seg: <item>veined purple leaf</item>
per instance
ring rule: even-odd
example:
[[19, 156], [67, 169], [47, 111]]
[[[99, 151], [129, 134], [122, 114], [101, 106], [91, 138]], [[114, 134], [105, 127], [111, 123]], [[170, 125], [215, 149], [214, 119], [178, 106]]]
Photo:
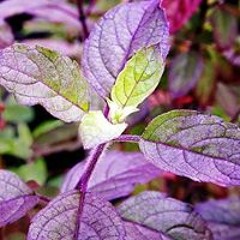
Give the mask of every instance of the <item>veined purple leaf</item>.
[[193, 88], [194, 88], [198, 81], [203, 71], [204, 66], [202, 57], [196, 52], [191, 51], [193, 52], [179, 54], [179, 55], [174, 58], [171, 63], [169, 71], [169, 89], [171, 94], [173, 98], [177, 98], [183, 96], [187, 93]]
[[16, 221], [22, 217], [38, 203], [39, 199], [29, 187], [15, 174], [5, 170], [0, 170], [0, 224], [0, 228], [15, 221]]
[[57, 197], [35, 216], [31, 223], [27, 240], [48, 240], [52, 239], [57, 240], [67, 239], [68, 240], [86, 240], [90, 239], [97, 240], [125, 240], [126, 235], [124, 225], [121, 219], [111, 204], [100, 199], [91, 194], [87, 193], [83, 199], [78, 191], [71, 191]]
[[0, 85], [4, 86], [8, 91], [13, 92], [18, 102], [28, 105], [42, 104], [52, 115], [67, 122], [75, 121], [79, 121], [89, 108], [89, 92], [88, 85], [84, 78], [82, 77], [78, 63], [67, 57], [63, 56], [56, 52], [49, 49], [37, 46], [33, 48], [21, 44], [17, 44], [5, 49], [0, 52]]
[[76, 42], [77, 43], [69, 43], [64, 40], [58, 39], [30, 39], [32, 40], [27, 39], [29, 40], [24, 40], [23, 43], [29, 46], [34, 47], [37, 45], [54, 50], [64, 55], [71, 56], [76, 56], [80, 58], [82, 51], [82, 45]]
[[158, 192], [150, 192], [148, 191], [133, 197], [127, 200], [121, 204], [118, 208], [119, 212], [123, 219], [135, 223], [137, 223], [150, 229], [161, 232], [165, 234], [171, 238], [175, 240], [187, 240], [191, 239], [198, 240], [208, 240], [212, 239], [211, 234], [204, 221], [199, 214], [194, 211], [192, 206], [171, 198], [166, 197], [165, 195]]
[[135, 2], [122, 4], [114, 8], [107, 12], [95, 27], [91, 33], [89, 38], [86, 42], [84, 47], [83, 64], [84, 73], [89, 82], [102, 97], [108, 96], [113, 85], [119, 73], [124, 67], [127, 60], [135, 53], [143, 47], [148, 47], [152, 45], [157, 45], [162, 56], [165, 60], [169, 48], [168, 39], [168, 24], [166, 20], [164, 12], [159, 5], [159, 0], [151, 0], [149, 1]]
[[195, 208], [198, 213], [208, 222], [208, 225], [214, 235], [214, 239], [219, 240], [240, 240], [240, 197], [231, 197], [231, 198], [222, 200], [211, 200], [207, 202], [203, 203], [197, 204]]
[[225, 122], [218, 117], [205, 114], [201, 114], [196, 111], [188, 110], [175, 110], [159, 116], [153, 120], [145, 130], [140, 141], [140, 148], [144, 154], [147, 160], [164, 170], [169, 171], [182, 176], [185, 176], [197, 181], [209, 181], [223, 186], [240, 185], [240, 130], [237, 125]]
[[14, 37], [12, 33], [11, 29], [5, 22], [0, 20], [0, 49], [2, 49], [12, 44], [14, 40]]
[[127, 236], [126, 240], [170, 240], [172, 239], [168, 237], [163, 235], [164, 234], [157, 232], [159, 231], [152, 230], [148, 228], [142, 226], [131, 222], [125, 222], [125, 227], [127, 235]]
[[[125, 153], [117, 151], [110, 151], [106, 155], [99, 159], [91, 177], [88, 186], [88, 191], [92, 192], [97, 193], [102, 197], [108, 200], [110, 200], [129, 195], [133, 190], [136, 185], [141, 183], [145, 183], [159, 176], [163, 172], [151, 164], [146, 161], [141, 153]], [[86, 162], [80, 162], [68, 173], [62, 187], [61, 191], [64, 192], [71, 190], [75, 188], [80, 178], [84, 171]]]

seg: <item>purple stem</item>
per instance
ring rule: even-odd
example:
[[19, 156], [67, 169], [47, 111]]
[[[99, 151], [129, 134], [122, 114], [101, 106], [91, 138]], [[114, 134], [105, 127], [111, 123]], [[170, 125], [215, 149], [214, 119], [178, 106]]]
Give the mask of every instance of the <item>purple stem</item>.
[[83, 40], [84, 40], [89, 36], [89, 32], [86, 22], [86, 18], [83, 7], [83, 2], [85, 1], [81, 0], [77, 0], [77, 4], [79, 15], [79, 21], [81, 22], [83, 30]]
[[45, 196], [38, 194], [36, 195], [39, 197], [40, 201], [41, 201], [46, 204], [48, 204], [51, 200], [51, 199]]
[[114, 142], [126, 142], [135, 143], [139, 143], [139, 142], [141, 139], [141, 137], [137, 135], [130, 135], [124, 134], [126, 135], [121, 135], [121, 136], [117, 138], [112, 140]]
[[[79, 189], [81, 193], [80, 195], [78, 211], [78, 218], [81, 219], [82, 213], [83, 211], [85, 198], [87, 190], [88, 183], [92, 173], [95, 167], [98, 160], [106, 148], [107, 146], [107, 144], [100, 144], [94, 149], [92, 151], [87, 161], [87, 164], [83, 174], [78, 183], [76, 186], [76, 189]], [[74, 238], [72, 239], [78, 239], [79, 232], [81, 221], [77, 221], [77, 224], [74, 233]]]
[[107, 144], [100, 144], [94, 149], [92, 151], [88, 159], [87, 165], [83, 174], [78, 183], [76, 188], [81, 189], [79, 190], [83, 193], [85, 193], [87, 189], [88, 182], [95, 167], [98, 160], [106, 148], [107, 146]]

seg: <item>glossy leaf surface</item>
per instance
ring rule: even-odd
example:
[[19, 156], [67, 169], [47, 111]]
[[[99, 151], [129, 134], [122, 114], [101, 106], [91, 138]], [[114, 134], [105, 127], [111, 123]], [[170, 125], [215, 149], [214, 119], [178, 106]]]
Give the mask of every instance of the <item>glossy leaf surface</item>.
[[160, 8], [158, 0], [151, 0], [149, 1], [135, 2], [122, 4], [112, 9], [103, 16], [91, 33], [89, 38], [85, 44], [84, 48], [83, 65], [84, 73], [89, 82], [94, 88], [100, 96], [104, 97], [108, 96], [115, 81], [118, 75], [123, 69], [128, 59], [130, 59], [136, 52], [144, 47], [148, 47], [155, 44], [158, 45], [158, 49], [163, 59], [165, 59], [169, 49], [168, 38], [168, 25], [163, 10]]
[[33, 219], [29, 229], [28, 240], [60, 240], [64, 239], [71, 240], [86, 240], [90, 239], [97, 240], [124, 240], [126, 235], [123, 223], [115, 210], [111, 204], [100, 199], [91, 194], [86, 194], [83, 199], [78, 191], [71, 191], [64, 194], [60, 195], [48, 204], [48, 206], [38, 213]]
[[4, 86], [9, 91], [14, 93], [19, 103], [29, 105], [40, 104], [45, 107], [48, 111], [56, 117], [67, 122], [75, 121], [79, 121], [83, 115], [89, 108], [89, 99], [88, 86], [81, 74], [78, 64], [67, 57], [62, 56], [56, 52], [48, 49], [36, 46], [34, 49], [20, 44], [16, 44], [11, 47], [7, 48], [0, 52], [0, 84]]
[[[126, 196], [130, 194], [134, 189], [136, 185], [141, 183], [145, 183], [161, 175], [162, 171], [146, 161], [144, 157], [141, 153], [125, 153], [118, 151], [111, 151], [99, 159], [91, 177], [88, 186], [88, 191], [96, 193], [105, 199], [110, 200]], [[68, 173], [62, 187], [61, 191], [64, 192], [74, 189], [84, 171], [86, 162], [80, 162]]]
[[196, 111], [190, 110], [174, 110], [161, 115], [154, 119], [145, 130], [140, 141], [140, 147], [146, 158], [161, 169], [183, 176], [185, 176], [197, 181], [209, 181], [223, 186], [240, 185], [240, 130], [237, 125], [225, 122], [218, 117], [205, 114], [201, 114]]
[[120, 215], [125, 219], [134, 223], [137, 223], [143, 226], [147, 227], [156, 231], [162, 232], [171, 238], [175, 240], [179, 239], [184, 240], [195, 239], [193, 240], [212, 239], [211, 235], [205, 223], [201, 217], [196, 213], [190, 205], [184, 203], [177, 200], [171, 198], [167, 198], [165, 195], [158, 192], [145, 192], [123, 202], [118, 208]]
[[39, 199], [29, 187], [16, 175], [8, 171], [4, 170], [0, 170], [0, 223], [0, 227], [2, 227], [15, 221], [16, 221], [22, 217], [38, 203]]

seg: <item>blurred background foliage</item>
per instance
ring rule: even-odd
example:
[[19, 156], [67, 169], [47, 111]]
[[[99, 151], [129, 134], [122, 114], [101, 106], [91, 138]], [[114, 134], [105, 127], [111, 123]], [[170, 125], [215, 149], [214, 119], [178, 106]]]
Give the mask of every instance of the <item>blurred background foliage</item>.
[[[240, 7], [240, 0], [163, 0], [161, 5], [165, 8], [169, 20], [171, 49], [167, 61], [166, 70], [159, 86], [152, 96], [142, 105], [141, 111], [130, 118], [128, 132], [134, 134], [140, 134], [148, 122], [157, 115], [172, 109], [181, 108], [193, 109], [217, 115], [231, 122], [240, 124]], [[18, 105], [12, 96], [7, 93], [4, 89], [0, 88], [0, 168], [12, 170], [29, 183], [31, 187], [52, 196], [57, 193], [64, 175], [68, 170], [78, 162], [84, 159], [87, 153], [83, 150], [77, 135], [78, 124], [67, 124], [55, 119], [40, 106], [30, 107]], [[91, 0], [87, 1], [61, 0], [6, 0], [0, 2], [0, 50], [16, 42], [40, 45], [54, 49], [75, 59], [80, 63], [83, 43], [94, 24], [106, 11], [121, 2], [128, 2], [117, 0]], [[134, 194], [149, 189], [168, 192], [170, 196], [192, 203], [207, 199], [211, 197], [218, 198], [240, 193], [239, 188], [232, 188], [228, 189], [211, 184], [199, 183], [171, 174], [165, 174], [164, 178], [158, 179], [146, 185], [137, 186]], [[0, 239], [18, 240], [25, 239], [25, 233], [30, 219], [26, 217], [21, 220], [1, 230]], [[114, 148], [129, 151], [138, 150], [134, 144], [116, 144]]]

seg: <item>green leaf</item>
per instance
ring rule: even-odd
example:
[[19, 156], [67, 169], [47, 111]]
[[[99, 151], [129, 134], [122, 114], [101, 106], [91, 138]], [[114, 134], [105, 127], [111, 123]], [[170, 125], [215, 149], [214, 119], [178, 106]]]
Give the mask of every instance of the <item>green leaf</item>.
[[0, 85], [4, 86], [8, 91], [13, 92], [18, 102], [22, 104], [31, 105], [40, 104], [56, 117], [67, 122], [80, 121], [85, 112], [89, 111], [90, 99], [88, 85], [82, 75], [77, 61], [73, 61], [69, 58], [49, 49], [37, 46], [35, 47], [30, 47], [20, 44], [14, 44], [13, 46], [6, 48], [0, 52]]
[[133, 107], [137, 107], [147, 97], [152, 93], [158, 84], [162, 75], [164, 67], [162, 58], [156, 50], [152, 47], [145, 49], [145, 48], [136, 53], [126, 64], [122, 72], [120, 73], [112, 90], [111, 95], [112, 100], [120, 106], [123, 107], [129, 106]]
[[22, 143], [23, 144], [29, 147], [32, 145], [33, 141], [33, 140], [30, 129], [29, 128], [26, 124], [23, 123], [18, 125], [18, 129], [19, 139]]
[[126, 63], [125, 67], [119, 75], [112, 89], [111, 96], [111, 100], [116, 104], [122, 109], [129, 107], [134, 109], [148, 97], [155, 89], [159, 83], [164, 69], [164, 64], [161, 56], [154, 47], [148, 47], [150, 48], [145, 48], [139, 51]]
[[15, 104], [13, 105], [7, 105], [2, 115], [4, 120], [8, 122], [14, 123], [29, 122], [34, 119], [34, 114], [33, 109], [25, 106]]
[[46, 182], [47, 178], [47, 169], [46, 164], [43, 158], [40, 158], [31, 163], [27, 164], [26, 164], [16, 169], [13, 169], [13, 171], [25, 181], [29, 181], [31, 180], [35, 181], [39, 184], [42, 185]]
[[62, 122], [58, 120], [51, 120], [44, 122], [36, 128], [33, 132], [33, 137], [36, 138], [37, 138], [43, 135], [44, 134], [46, 134], [51, 131], [59, 127], [63, 126], [63, 122]]
[[95, 147], [100, 144], [105, 143], [111, 140], [120, 136], [125, 129], [126, 129], [127, 125], [126, 123], [117, 124], [113, 124], [107, 120], [101, 111], [90, 111], [89, 113], [84, 116], [80, 125], [79, 131], [80, 137], [83, 143], [83, 145], [85, 149], [89, 149]]

